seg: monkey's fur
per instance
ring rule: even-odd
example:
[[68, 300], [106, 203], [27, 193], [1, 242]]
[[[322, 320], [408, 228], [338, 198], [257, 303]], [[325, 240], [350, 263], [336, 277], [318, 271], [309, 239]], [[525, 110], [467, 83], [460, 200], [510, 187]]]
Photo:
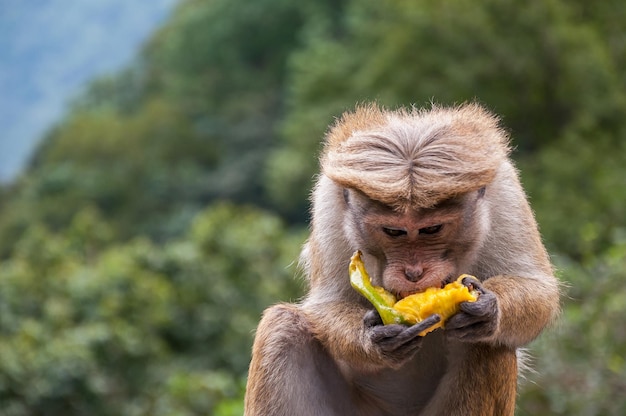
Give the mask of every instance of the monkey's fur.
[[[362, 106], [344, 116], [329, 130], [321, 160], [321, 172], [313, 193], [312, 232], [301, 254], [301, 262], [311, 285], [301, 304], [278, 304], [266, 310], [257, 330], [250, 369], [245, 404], [246, 416], [265, 415], [510, 415], [514, 414], [517, 379], [516, 350], [536, 337], [559, 311], [559, 286], [509, 155], [508, 137], [500, 127], [498, 119], [475, 103], [458, 107], [385, 111], [374, 105]], [[437, 314], [415, 326], [383, 325], [370, 304], [350, 287], [347, 267], [352, 253], [360, 248], [374, 282], [401, 297], [432, 286], [438, 286], [466, 272], [480, 279], [472, 283], [482, 292], [477, 303], [462, 303], [461, 310], [440, 329], [422, 338], [416, 335], [439, 320]]]

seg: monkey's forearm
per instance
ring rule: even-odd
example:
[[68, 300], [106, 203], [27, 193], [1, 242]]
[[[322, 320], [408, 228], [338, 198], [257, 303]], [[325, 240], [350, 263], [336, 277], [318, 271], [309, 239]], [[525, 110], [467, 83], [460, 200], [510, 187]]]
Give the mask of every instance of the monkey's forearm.
[[559, 311], [559, 291], [558, 282], [552, 277], [545, 276], [540, 278], [528, 278], [508, 276], [496, 276], [486, 280], [483, 284], [485, 288], [492, 291], [496, 294], [500, 311], [499, 325], [494, 338], [495, 343], [516, 347], [526, 344], [536, 338], [542, 330], [555, 319]]
[[320, 303], [304, 302], [303, 308], [313, 323], [313, 332], [336, 360], [346, 362], [352, 365], [369, 365], [375, 368], [385, 365], [384, 359], [367, 335], [364, 323], [364, 316], [368, 309], [357, 303], [336, 300]]

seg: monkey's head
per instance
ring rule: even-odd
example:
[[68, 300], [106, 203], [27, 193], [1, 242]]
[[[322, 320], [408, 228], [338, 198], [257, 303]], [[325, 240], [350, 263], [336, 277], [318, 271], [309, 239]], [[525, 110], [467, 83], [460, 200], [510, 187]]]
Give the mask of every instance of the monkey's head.
[[507, 136], [498, 125], [498, 119], [475, 103], [461, 107], [446, 109], [385, 111], [373, 105], [358, 108], [355, 112], [344, 115], [329, 131], [321, 160], [322, 172], [344, 191], [345, 207], [344, 233], [354, 245], [375, 260], [378, 271], [374, 277], [382, 286], [402, 297], [428, 287], [439, 286], [465, 271], [460, 269], [471, 262], [487, 232], [489, 208], [485, 197], [500, 165], [507, 159], [509, 151]]

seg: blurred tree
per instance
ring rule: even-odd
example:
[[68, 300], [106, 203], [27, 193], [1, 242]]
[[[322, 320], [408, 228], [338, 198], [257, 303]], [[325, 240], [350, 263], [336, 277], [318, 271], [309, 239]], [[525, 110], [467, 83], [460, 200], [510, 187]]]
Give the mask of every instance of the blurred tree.
[[110, 239], [110, 227], [93, 208], [76, 214], [66, 234], [54, 234], [42, 227], [33, 227], [17, 242], [12, 258], [0, 266], [0, 399], [2, 415], [65, 414], [115, 415], [210, 414], [221, 401], [222, 415], [237, 408], [237, 401], [225, 404], [241, 395], [252, 341], [252, 333], [263, 307], [281, 298], [298, 296], [299, 285], [287, 267], [296, 257], [303, 235], [288, 232], [278, 218], [252, 209], [220, 204], [200, 214], [189, 231], [189, 238], [160, 247], [142, 239], [111, 247], [101, 246]]
[[626, 157], [626, 128], [616, 129], [611, 132], [597, 128], [566, 135], [556, 143], [548, 145], [535, 155], [523, 158], [522, 171], [524, 181], [530, 192], [531, 199], [546, 242], [552, 252], [563, 254], [579, 261], [587, 261], [607, 250], [626, 229]]
[[621, 323], [626, 310], [626, 289], [622, 283], [626, 278], [626, 233], [623, 233], [617, 242], [599, 256], [580, 266], [564, 258], [559, 258], [558, 263], [568, 280], [568, 301], [565, 306], [562, 319], [555, 331], [539, 339], [533, 346], [534, 354], [533, 365], [539, 373], [532, 377], [534, 383], [525, 383], [521, 391], [519, 415], [622, 415], [626, 410], [626, 400], [624, 400], [626, 365], [626, 327]]
[[122, 114], [129, 114], [138, 111], [145, 102], [149, 101], [155, 97], [155, 91], [149, 89], [149, 80], [147, 67], [140, 60], [136, 60], [133, 64], [117, 73], [92, 80], [83, 92], [70, 103], [70, 112], [82, 112], [113, 111]]
[[0, 269], [0, 304], [3, 311], [0, 332], [0, 355], [2, 359], [0, 366], [0, 395], [5, 415], [48, 414], [120, 414], [106, 402], [116, 397], [124, 401], [138, 395], [149, 381], [150, 362], [158, 362], [165, 352], [165, 345], [159, 336], [159, 329], [168, 322], [169, 287], [163, 277], [137, 268], [132, 260], [134, 248], [110, 251], [92, 267], [84, 267], [80, 254], [72, 252], [66, 239], [35, 226], [18, 243], [12, 260]]
[[211, 141], [196, 134], [178, 110], [165, 102], [155, 100], [145, 105], [139, 112], [126, 116], [113, 111], [77, 113], [53, 132], [34, 157], [30, 171], [11, 195], [11, 204], [3, 209], [4, 214], [0, 219], [0, 253], [7, 254], [12, 243], [32, 222], [41, 222], [54, 231], [65, 228], [77, 211], [86, 206], [95, 206], [112, 225], [119, 239], [141, 234], [161, 238], [181, 234], [191, 219], [212, 196], [205, 187], [209, 174], [217, 159], [217, 149]]
[[[217, 204], [197, 217], [185, 242], [169, 246], [163, 258], [153, 260], [174, 277], [180, 306], [173, 315], [175, 324], [167, 339], [181, 352], [196, 354], [213, 367], [225, 368], [240, 374], [247, 372], [251, 332], [256, 326], [260, 312], [265, 306], [282, 297], [288, 299], [298, 294], [300, 286], [293, 278], [294, 268], [287, 269], [297, 258], [297, 254], [304, 239], [303, 233], [288, 235], [282, 223], [276, 216], [264, 215], [252, 209], [238, 209], [231, 205]], [[221, 347], [206, 355], [207, 340]]]
[[242, 0], [220, 0], [216, 1], [188, 1], [183, 3], [171, 20], [152, 40], [143, 57], [152, 86], [183, 109], [198, 131], [209, 136], [218, 149], [220, 157], [217, 166], [213, 169], [208, 186], [222, 198], [265, 205], [268, 201], [264, 194], [262, 169], [268, 153], [275, 144], [277, 122], [282, 116], [284, 104], [284, 88], [288, 56], [300, 45], [300, 32], [308, 23], [336, 13], [343, 2], [317, 1], [260, 0], [252, 3]]
[[476, 99], [503, 116], [504, 123], [511, 131], [518, 153], [528, 153], [582, 129], [612, 131], [620, 125], [625, 105], [624, 84], [610, 50], [590, 22], [575, 18], [569, 4], [561, 1], [532, 1], [519, 8], [511, 1], [483, 0], [477, 3], [462, 0], [414, 2], [395, 1], [374, 3], [360, 0], [353, 0], [348, 4], [341, 31], [337, 35], [326, 31], [310, 32], [305, 47], [295, 52], [291, 60], [290, 105], [284, 125], [284, 145], [273, 153], [268, 166], [267, 185], [278, 205], [295, 207], [304, 199], [317, 164], [310, 154], [315, 154], [325, 127], [338, 114], [358, 101], [376, 99], [383, 105], [427, 105], [431, 100], [448, 105]]
[[[187, 0], [181, 3], [170, 20], [150, 41], [132, 66], [116, 75], [96, 80], [74, 101], [70, 115], [51, 131], [40, 147], [20, 188], [11, 198], [17, 200], [0, 221], [0, 240], [11, 240], [24, 231], [27, 221], [40, 220], [54, 230], [63, 227], [83, 203], [95, 203], [108, 219], [115, 218], [123, 236], [141, 233], [160, 238], [178, 235], [201, 206], [213, 200], [226, 199], [268, 206], [263, 185], [263, 167], [268, 153], [275, 145], [275, 127], [283, 112], [286, 63], [292, 51], [300, 45], [300, 32], [316, 22], [334, 22], [343, 2], [309, 0], [295, 3], [284, 0], [263, 0], [259, 2]], [[293, 216], [301, 220], [305, 214], [303, 209]], [[0, 245], [0, 256], [9, 251]]]

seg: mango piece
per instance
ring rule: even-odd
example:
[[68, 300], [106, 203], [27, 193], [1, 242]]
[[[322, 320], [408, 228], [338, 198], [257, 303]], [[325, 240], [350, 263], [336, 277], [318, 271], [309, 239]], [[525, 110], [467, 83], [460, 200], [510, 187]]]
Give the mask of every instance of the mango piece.
[[373, 304], [381, 317], [384, 324], [400, 324], [411, 325], [405, 319], [403, 315], [392, 307], [396, 301], [395, 296], [381, 287], [373, 286], [371, 282], [362, 260], [360, 251], [356, 251], [352, 257], [349, 267], [350, 281], [353, 288], [354, 288]]
[[478, 297], [478, 291], [470, 291], [461, 281], [469, 275], [462, 275], [454, 282], [448, 284], [443, 288], [429, 288], [422, 292], [408, 296], [396, 302], [395, 296], [381, 287], [373, 286], [361, 258], [361, 254], [359, 250], [352, 256], [349, 268], [351, 285], [360, 293], [372, 303], [379, 313], [384, 324], [396, 324], [411, 325], [420, 322], [433, 314], [441, 315], [441, 321], [419, 334], [423, 336], [444, 325], [445, 321], [458, 312], [460, 308], [460, 303], [465, 301], [472, 302], [476, 301]]
[[446, 285], [442, 288], [428, 288], [423, 292], [414, 294], [406, 297], [395, 303], [393, 308], [401, 313], [406, 321], [412, 324], [420, 322], [433, 314], [439, 314], [441, 317], [441, 321], [421, 333], [422, 336], [440, 327], [443, 327], [446, 320], [460, 311], [460, 303], [465, 301], [470, 302], [476, 301], [478, 297], [478, 291], [470, 291], [467, 287], [462, 284], [462, 280], [470, 275], [461, 275], [457, 280]]

